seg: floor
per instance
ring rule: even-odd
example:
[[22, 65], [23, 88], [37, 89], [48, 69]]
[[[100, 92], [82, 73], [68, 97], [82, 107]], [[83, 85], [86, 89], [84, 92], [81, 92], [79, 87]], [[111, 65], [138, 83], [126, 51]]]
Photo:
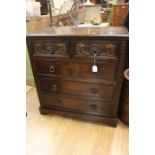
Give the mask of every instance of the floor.
[[116, 128], [109, 127], [102, 124], [98, 124], [87, 122], [66, 118], [54, 115], [46, 116], [40, 115], [39, 110], [38, 112], [39, 103], [36, 91], [34, 87], [27, 86], [27, 115], [28, 113], [27, 120], [27, 155], [129, 155], [128, 145], [129, 135], [129, 131], [127, 126], [120, 122]]
[[31, 86], [27, 85], [26, 88], [26, 94], [27, 94], [34, 88]]

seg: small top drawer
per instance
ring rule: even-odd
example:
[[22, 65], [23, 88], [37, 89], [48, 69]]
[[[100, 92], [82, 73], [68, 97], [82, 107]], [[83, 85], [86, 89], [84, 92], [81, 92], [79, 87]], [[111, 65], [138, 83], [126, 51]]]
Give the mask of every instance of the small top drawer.
[[31, 54], [34, 56], [44, 56], [51, 57], [49, 56], [56, 57], [67, 57], [69, 56], [68, 43], [67, 41], [59, 40], [52, 40], [48, 39], [50, 40], [39, 40], [31, 41], [32, 49]]
[[121, 42], [119, 41], [108, 41], [102, 40], [104, 41], [100, 40], [75, 40], [77, 41], [72, 41], [72, 52], [74, 53], [74, 57], [85, 57], [89, 58], [87, 57], [92, 57], [96, 54], [97, 56], [101, 58], [104, 57], [116, 58], [120, 49]]

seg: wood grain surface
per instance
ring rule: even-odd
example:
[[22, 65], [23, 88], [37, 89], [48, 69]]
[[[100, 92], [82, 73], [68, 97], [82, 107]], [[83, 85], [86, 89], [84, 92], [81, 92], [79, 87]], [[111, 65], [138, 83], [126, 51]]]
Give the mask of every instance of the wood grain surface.
[[27, 36], [36, 36], [34, 37], [39, 36], [102, 36], [106, 37], [110, 36], [117, 37], [124, 37], [128, 38], [129, 32], [128, 34], [128, 30], [124, 27], [120, 26], [120, 27], [115, 26], [115, 27], [83, 27], [83, 28], [75, 26], [68, 26], [64, 27], [54, 27], [44, 28], [43, 30], [36, 32], [32, 33], [28, 33]]

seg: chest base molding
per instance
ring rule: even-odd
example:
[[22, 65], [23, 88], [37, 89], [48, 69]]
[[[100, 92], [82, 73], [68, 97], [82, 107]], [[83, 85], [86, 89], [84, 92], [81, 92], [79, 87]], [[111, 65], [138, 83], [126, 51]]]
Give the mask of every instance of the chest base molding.
[[68, 118], [75, 118], [73, 119], [88, 121], [93, 122], [102, 123], [112, 127], [116, 127], [117, 125], [118, 119], [116, 118], [111, 118], [99, 116], [86, 114], [77, 112], [66, 111], [53, 108], [48, 109], [40, 107], [39, 108], [40, 114], [44, 115], [48, 115], [50, 114], [54, 115], [58, 115]]

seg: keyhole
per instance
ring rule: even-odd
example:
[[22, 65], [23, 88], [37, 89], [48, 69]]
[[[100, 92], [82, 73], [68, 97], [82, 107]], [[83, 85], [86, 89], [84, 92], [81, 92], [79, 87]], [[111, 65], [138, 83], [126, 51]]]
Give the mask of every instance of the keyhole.
[[97, 51], [95, 49], [94, 51], [94, 55], [97, 55]]

